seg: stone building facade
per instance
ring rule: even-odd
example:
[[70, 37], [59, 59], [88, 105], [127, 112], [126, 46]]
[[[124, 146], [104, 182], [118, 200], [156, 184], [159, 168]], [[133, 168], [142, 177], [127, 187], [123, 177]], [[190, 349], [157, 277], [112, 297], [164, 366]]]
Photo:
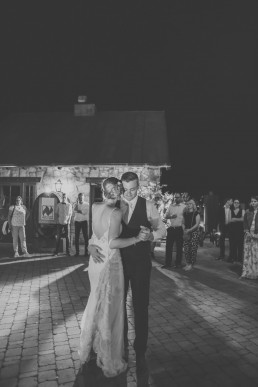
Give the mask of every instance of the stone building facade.
[[[72, 166], [41, 166], [19, 167], [0, 167], [0, 189], [3, 184], [10, 184], [21, 183], [28, 178], [35, 184], [34, 200], [39, 195], [43, 193], [55, 192], [55, 184], [57, 180], [61, 180], [62, 186], [62, 192], [66, 193], [72, 203], [76, 201], [78, 193], [82, 192], [85, 194], [86, 200], [90, 203], [91, 184], [100, 184], [102, 180], [108, 177], [113, 176], [120, 178], [123, 173], [131, 170], [139, 175], [140, 185], [147, 186], [151, 182], [158, 184], [160, 180], [161, 170], [159, 166], [158, 167], [146, 165], [141, 166], [133, 165], [118, 165]], [[0, 190], [1, 200], [3, 201], [3, 194]]]
[[[7, 218], [9, 206], [14, 203], [14, 200], [17, 193], [23, 197], [23, 201], [27, 208], [33, 213], [37, 198], [42, 195], [46, 196], [55, 193], [60, 200], [62, 191], [66, 193], [72, 205], [75, 204], [79, 193], [84, 193], [85, 199], [89, 204], [89, 233], [91, 236], [91, 207], [94, 201], [101, 201], [101, 184], [104, 179], [108, 177], [113, 176], [120, 178], [123, 173], [129, 171], [135, 172], [139, 177], [141, 187], [145, 187], [150, 184], [159, 186], [161, 174], [161, 168], [147, 165], [117, 165], [101, 165], [59, 166], [40, 166], [18, 167], [0, 167], [0, 231], [4, 222]], [[32, 219], [28, 223], [28, 240], [33, 242], [33, 238], [38, 237], [38, 231]], [[73, 245], [74, 235], [74, 223], [72, 217], [71, 228], [71, 239]], [[0, 243], [10, 241], [10, 237], [1, 235]], [[61, 182], [61, 187], [59, 193], [56, 189], [56, 181]], [[30, 187], [29, 191], [31, 195], [27, 195], [27, 187]], [[11, 192], [15, 187], [15, 194]], [[12, 193], [8, 196], [8, 192]]]
[[[0, 131], [5, 133], [4, 144], [0, 153], [0, 242], [6, 241], [6, 237], [1, 234], [1, 226], [7, 217], [9, 207], [18, 195], [22, 196], [24, 203], [31, 213], [32, 218], [27, 226], [28, 236], [34, 237], [47, 229], [42, 220], [49, 220], [49, 235], [53, 236], [54, 219], [48, 219], [37, 218], [37, 212], [36, 205], [40, 209], [48, 202], [60, 200], [62, 191], [66, 193], [71, 204], [75, 203], [80, 192], [84, 193], [86, 200], [89, 204], [89, 225], [91, 230], [91, 206], [93, 202], [102, 200], [101, 184], [104, 179], [110, 176], [120, 177], [124, 172], [131, 171], [135, 172], [139, 177], [141, 187], [154, 186], [159, 184], [162, 168], [170, 166], [167, 142], [165, 111], [116, 111], [88, 112], [89, 105], [83, 103], [73, 112], [20, 113], [11, 115], [0, 123]], [[53, 213], [54, 203], [51, 207], [51, 215]]]

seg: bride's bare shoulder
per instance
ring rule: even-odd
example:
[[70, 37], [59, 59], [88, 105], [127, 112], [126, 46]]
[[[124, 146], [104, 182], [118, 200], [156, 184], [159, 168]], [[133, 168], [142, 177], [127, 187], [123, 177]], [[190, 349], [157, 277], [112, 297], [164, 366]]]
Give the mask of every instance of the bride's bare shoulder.
[[122, 215], [122, 213], [121, 209], [117, 208], [114, 208], [112, 211], [112, 215], [111, 213], [112, 218], [117, 219], [121, 219]]
[[93, 202], [92, 209], [92, 210], [103, 207], [105, 204], [102, 202], [95, 202], [94, 204]]

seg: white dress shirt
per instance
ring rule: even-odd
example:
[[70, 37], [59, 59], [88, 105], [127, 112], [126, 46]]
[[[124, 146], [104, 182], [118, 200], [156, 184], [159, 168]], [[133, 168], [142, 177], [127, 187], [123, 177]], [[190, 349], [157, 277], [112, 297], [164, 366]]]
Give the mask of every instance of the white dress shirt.
[[169, 221], [169, 226], [172, 227], [181, 227], [183, 222], [183, 211], [186, 206], [182, 203], [177, 204], [175, 203], [174, 203], [170, 205], [165, 215], [165, 217], [168, 216], [170, 217], [174, 215], [177, 215], [176, 218], [172, 219], [168, 219]]
[[[79, 203], [79, 202], [75, 205], [75, 209], [74, 211], [75, 215], [74, 217], [74, 221], [82, 222], [83, 221], [88, 221], [89, 215], [89, 204], [87, 202]], [[76, 212], [76, 208], [77, 209], [81, 211], [81, 213]]]

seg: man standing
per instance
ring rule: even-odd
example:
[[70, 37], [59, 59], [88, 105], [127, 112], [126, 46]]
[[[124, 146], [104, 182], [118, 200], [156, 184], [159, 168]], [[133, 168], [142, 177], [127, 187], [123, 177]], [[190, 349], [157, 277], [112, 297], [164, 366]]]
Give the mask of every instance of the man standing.
[[83, 193], [79, 193], [78, 195], [78, 199], [74, 209], [75, 217], [74, 215], [75, 233], [75, 246], [76, 252], [75, 256], [78, 257], [79, 255], [79, 240], [80, 232], [82, 229], [83, 238], [84, 236], [85, 248], [85, 256], [87, 256], [88, 240], [88, 224], [89, 206], [87, 202], [85, 202], [84, 198], [85, 198]]
[[[145, 358], [145, 353], [147, 349], [148, 329], [148, 316], [149, 294], [151, 267], [151, 243], [163, 238], [166, 234], [166, 229], [164, 224], [154, 203], [138, 196], [139, 180], [137, 174], [130, 172], [126, 172], [121, 177], [123, 188], [123, 202], [121, 204], [121, 208], [124, 213], [123, 228], [121, 238], [128, 238], [138, 235], [141, 227], [145, 227], [146, 233], [146, 241], [126, 248], [120, 249], [122, 258], [125, 281], [125, 295], [127, 295], [130, 282], [131, 287], [134, 313], [135, 333], [134, 347], [136, 354], [136, 369], [137, 377], [139, 378], [146, 373], [147, 369]], [[128, 328], [127, 319], [125, 319], [125, 345], [127, 345], [127, 334]]]
[[186, 205], [181, 202], [181, 194], [176, 192], [174, 196], [175, 202], [170, 205], [164, 217], [169, 220], [169, 226], [167, 230], [166, 247], [166, 258], [165, 265], [161, 268], [171, 268], [172, 260], [172, 256], [174, 241], [176, 244], [176, 259], [175, 263], [174, 268], [181, 268], [182, 264], [183, 235], [183, 230], [182, 226], [183, 218], [183, 211]]
[[[139, 180], [137, 174], [130, 172], [126, 172], [121, 177], [123, 188], [123, 199], [121, 202], [121, 209], [123, 213], [123, 230], [120, 236], [122, 238], [130, 238], [138, 235], [140, 229], [145, 229], [145, 241], [122, 249], [120, 249], [122, 258], [125, 282], [125, 302], [130, 283], [131, 288], [134, 313], [135, 336], [134, 347], [136, 354], [136, 370], [138, 385], [144, 386], [148, 386], [148, 369], [145, 358], [145, 354], [147, 349], [148, 331], [148, 316], [149, 294], [151, 267], [151, 243], [163, 238], [166, 234], [166, 229], [164, 224], [154, 203], [138, 196]], [[89, 251], [94, 260], [97, 262], [101, 259], [101, 253], [96, 249], [94, 245], [89, 245]], [[127, 318], [125, 318], [125, 347], [128, 351], [128, 340], [127, 336], [128, 330], [128, 325]]]
[[55, 251], [53, 255], [55, 256], [58, 255], [60, 243], [61, 236], [62, 232], [64, 232], [66, 240], [66, 255], [70, 256], [70, 248], [69, 231], [69, 227], [71, 219], [72, 213], [72, 208], [71, 204], [67, 202], [67, 196], [64, 192], [62, 195], [62, 202], [58, 203], [56, 208], [57, 224], [57, 234], [56, 247]]
[[[229, 235], [229, 231], [230, 223], [229, 225], [230, 218], [231, 208], [233, 204], [233, 199], [231, 198], [226, 198], [224, 202], [224, 206], [219, 209], [219, 217], [218, 215], [219, 221], [220, 241], [220, 254], [218, 258], [215, 259], [220, 260], [226, 259], [225, 258], [225, 238], [230, 236]], [[229, 256], [228, 260], [231, 261], [232, 257], [231, 256], [231, 247], [229, 244]]]

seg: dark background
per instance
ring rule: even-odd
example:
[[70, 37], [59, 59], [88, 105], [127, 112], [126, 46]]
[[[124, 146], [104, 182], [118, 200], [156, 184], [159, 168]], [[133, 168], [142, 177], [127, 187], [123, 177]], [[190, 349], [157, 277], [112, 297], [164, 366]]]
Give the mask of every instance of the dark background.
[[246, 199], [252, 193], [258, 193], [257, 178], [257, 140], [256, 95], [257, 91], [255, 62], [257, 38], [256, 13], [257, 1], [195, 1], [145, 2], [138, 0], [137, 2], [109, 1], [74, 1], [67, 4], [57, 1], [31, 2], [30, 6], [25, 2], [11, 2], [3, 7], [1, 13], [1, 72], [0, 113], [2, 119], [9, 113], [36, 111], [71, 111], [78, 95], [88, 95], [88, 103], [95, 103], [98, 110], [165, 110], [167, 122], [170, 155], [172, 168], [163, 174], [162, 183], [172, 190], [186, 191], [200, 194], [212, 189], [221, 195], [231, 195]]

